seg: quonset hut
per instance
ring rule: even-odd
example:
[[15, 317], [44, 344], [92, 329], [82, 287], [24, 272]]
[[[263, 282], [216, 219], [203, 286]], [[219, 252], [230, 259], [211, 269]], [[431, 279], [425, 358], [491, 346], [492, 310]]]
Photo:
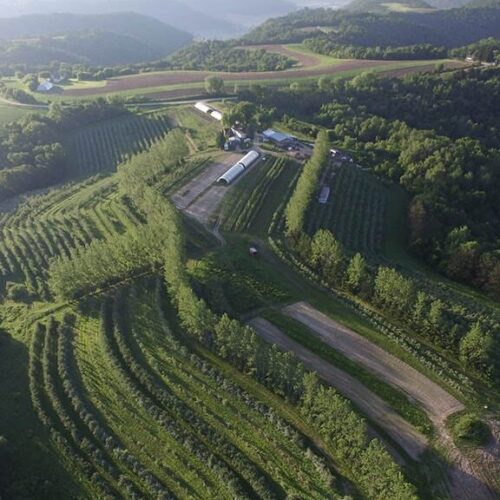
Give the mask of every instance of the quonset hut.
[[257, 161], [260, 157], [260, 154], [256, 151], [252, 150], [246, 155], [237, 163], [233, 166], [220, 177], [217, 181], [218, 183], [228, 185], [232, 183], [235, 180]]

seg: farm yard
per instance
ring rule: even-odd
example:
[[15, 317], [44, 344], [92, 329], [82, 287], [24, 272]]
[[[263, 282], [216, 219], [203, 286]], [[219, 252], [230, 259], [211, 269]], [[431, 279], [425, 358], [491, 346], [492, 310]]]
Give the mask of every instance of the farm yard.
[[222, 175], [242, 157], [236, 154], [226, 154], [219, 161], [208, 166], [197, 176], [184, 186], [176, 193], [172, 197], [174, 204], [181, 210], [203, 223], [208, 224], [224, 196], [228, 190], [227, 186], [215, 185], [218, 178]]

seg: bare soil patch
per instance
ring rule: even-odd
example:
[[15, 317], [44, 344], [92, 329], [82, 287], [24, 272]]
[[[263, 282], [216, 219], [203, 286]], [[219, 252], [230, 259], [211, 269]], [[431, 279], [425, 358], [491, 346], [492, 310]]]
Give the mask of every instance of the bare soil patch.
[[343, 395], [350, 400], [367, 416], [394, 440], [413, 459], [418, 460], [428, 444], [426, 438], [405, 420], [390, 406], [383, 400], [368, 389], [356, 379], [321, 358], [290, 338], [267, 320], [260, 318], [256, 318], [249, 323], [263, 339], [270, 343], [276, 344], [280, 350], [294, 352], [309, 370], [314, 371], [324, 380], [335, 388]]

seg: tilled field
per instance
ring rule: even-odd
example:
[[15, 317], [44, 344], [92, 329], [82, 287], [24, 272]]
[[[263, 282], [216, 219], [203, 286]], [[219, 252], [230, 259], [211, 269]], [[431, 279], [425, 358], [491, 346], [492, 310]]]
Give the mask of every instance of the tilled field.
[[350, 400], [367, 416], [390, 436], [411, 457], [417, 460], [426, 448], [427, 442], [426, 438], [398, 414], [393, 408], [363, 385], [358, 380], [332, 365], [293, 340], [267, 320], [260, 318], [256, 318], [249, 323], [262, 338], [268, 342], [275, 344], [281, 350], [294, 352], [309, 370], [314, 371], [324, 380], [335, 388], [343, 395]]
[[[168, 71], [156, 73], [144, 74], [108, 80], [104, 86], [100, 87], [65, 90], [64, 96], [87, 96], [117, 92], [186, 84], [203, 84], [207, 76], [217, 75], [223, 78], [226, 82], [237, 81], [244, 81], [261, 82], [324, 76], [333, 75], [354, 70], [375, 68], [399, 63], [395, 61], [351, 60], [347, 60], [330, 65], [314, 69], [306, 67], [301, 67], [284, 71], [264, 72], [216, 73], [205, 71]], [[424, 66], [415, 60], [415, 65], [400, 69], [396, 67], [388, 72], [398, 71], [402, 73], [420, 71], [428, 71], [433, 68], [433, 64]], [[193, 93], [193, 89], [184, 89], [188, 93]]]

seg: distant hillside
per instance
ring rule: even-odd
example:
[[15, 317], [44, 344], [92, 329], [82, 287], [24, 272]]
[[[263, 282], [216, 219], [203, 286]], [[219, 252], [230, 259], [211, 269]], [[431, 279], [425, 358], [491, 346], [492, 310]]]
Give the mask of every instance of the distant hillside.
[[179, 0], [193, 9], [202, 13], [240, 25], [247, 26], [258, 24], [269, 18], [284, 15], [297, 9], [297, 7], [293, 1], [285, 0], [253, 0], [249, 2], [245, 1], [209, 0]]
[[52, 36], [46, 35], [42, 37], [23, 40], [0, 42], [0, 63], [6, 65], [26, 65], [30, 67], [38, 67], [49, 66], [54, 61], [71, 64], [81, 64], [97, 66], [116, 65], [124, 65], [158, 59], [166, 55], [166, 52], [158, 47], [154, 48], [142, 42], [136, 38], [108, 32], [84, 31]]
[[264, 23], [243, 38], [246, 43], [300, 42], [306, 39], [319, 38], [333, 44], [372, 47], [404, 46], [426, 44], [451, 48], [463, 46], [485, 38], [500, 36], [500, 8], [490, 7], [488, 8], [465, 8], [446, 10], [436, 10], [426, 13], [404, 12], [391, 12], [383, 14], [351, 12], [346, 10], [318, 9], [305, 9]]
[[0, 12], [6, 17], [34, 14], [50, 13], [105, 14], [117, 12], [134, 12], [155, 18], [167, 24], [201, 37], [222, 37], [233, 36], [243, 33], [243, 27], [211, 15], [209, 10], [203, 13], [194, 9], [189, 6], [187, 0], [185, 4], [178, 0], [46, 0], [42, 2], [35, 0], [24, 0], [16, 4], [11, 0], [0, 0]]
[[[192, 40], [192, 35], [149, 17], [133, 13], [114, 13], [116, 14], [95, 15], [54, 14], [21, 16], [16, 18], [6, 18], [0, 19], [0, 37], [5, 40], [15, 40], [59, 34], [73, 34], [77, 32], [89, 31], [121, 35], [123, 44], [131, 43], [136, 47], [143, 46], [162, 55], [171, 53], [187, 44]], [[101, 40], [106, 42], [119, 43], [116, 37], [107, 36], [106, 41], [101, 35]], [[59, 48], [55, 41], [48, 44], [55, 49]], [[88, 38], [81, 43], [93, 43]], [[71, 35], [68, 40], [77, 41]], [[122, 50], [128, 50], [125, 45]]]
[[468, 8], [500, 8], [500, 0], [471, 0], [473, 1], [467, 3], [466, 6]]
[[434, 9], [430, 4], [423, 0], [354, 0], [347, 5], [346, 9], [350, 11], [357, 12], [387, 13], [390, 12], [425, 12]]

